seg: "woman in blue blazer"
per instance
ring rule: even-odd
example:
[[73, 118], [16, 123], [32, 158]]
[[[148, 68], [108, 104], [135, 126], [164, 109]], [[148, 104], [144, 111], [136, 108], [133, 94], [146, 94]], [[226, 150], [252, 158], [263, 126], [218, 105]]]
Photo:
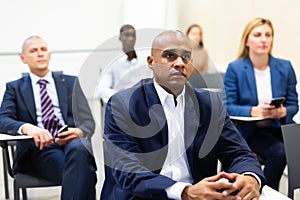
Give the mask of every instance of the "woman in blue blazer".
[[[280, 179], [286, 164], [285, 153], [280, 125], [294, 123], [293, 116], [298, 112], [298, 98], [296, 90], [296, 76], [290, 61], [272, 57], [271, 53], [273, 44], [274, 31], [273, 26], [270, 20], [261, 18], [256, 18], [249, 22], [245, 28], [242, 37], [237, 59], [229, 64], [224, 79], [224, 97], [229, 115], [234, 116], [260, 117], [264, 120], [257, 122], [251, 122], [243, 123], [239, 128], [240, 132], [247, 140], [252, 150], [265, 159], [265, 163], [264, 174], [267, 180], [267, 184], [278, 191]], [[285, 102], [278, 107], [270, 105], [270, 100], [276, 97], [285, 97]]]

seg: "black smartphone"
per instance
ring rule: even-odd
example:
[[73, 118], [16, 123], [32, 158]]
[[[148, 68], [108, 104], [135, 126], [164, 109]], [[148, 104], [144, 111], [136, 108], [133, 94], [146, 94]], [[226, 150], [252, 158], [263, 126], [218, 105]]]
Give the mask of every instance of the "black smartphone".
[[284, 103], [285, 99], [285, 97], [276, 97], [278, 98], [273, 98], [270, 103], [270, 105], [274, 105], [276, 109], [277, 108], [281, 106], [280, 105]]
[[[57, 133], [58, 133], [58, 134], [68, 130], [68, 126], [66, 125], [65, 125], [59, 129]], [[63, 138], [67, 136], [65, 136], [58, 136], [58, 138]]]

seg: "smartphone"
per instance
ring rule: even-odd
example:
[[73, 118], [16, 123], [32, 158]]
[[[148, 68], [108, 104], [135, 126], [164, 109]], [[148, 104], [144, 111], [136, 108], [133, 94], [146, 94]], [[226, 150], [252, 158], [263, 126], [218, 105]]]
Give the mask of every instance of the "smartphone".
[[[58, 134], [68, 130], [68, 126], [66, 125], [65, 125], [59, 129], [57, 133], [58, 133]], [[58, 138], [63, 138], [67, 136], [65, 136], [58, 136]]]
[[276, 97], [278, 98], [273, 98], [270, 103], [270, 105], [274, 105], [276, 109], [277, 108], [281, 106], [280, 105], [284, 103], [285, 99], [285, 97]]

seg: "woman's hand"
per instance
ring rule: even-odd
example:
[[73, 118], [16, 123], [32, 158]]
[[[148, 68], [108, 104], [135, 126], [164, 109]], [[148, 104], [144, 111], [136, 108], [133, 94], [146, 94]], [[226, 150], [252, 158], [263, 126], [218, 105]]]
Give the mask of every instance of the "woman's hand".
[[261, 117], [264, 119], [270, 119], [274, 118], [278, 119], [286, 116], [286, 109], [281, 103], [281, 106], [277, 108], [273, 105], [271, 105], [270, 106], [269, 101], [262, 101], [256, 106], [251, 107], [250, 116], [255, 117]]

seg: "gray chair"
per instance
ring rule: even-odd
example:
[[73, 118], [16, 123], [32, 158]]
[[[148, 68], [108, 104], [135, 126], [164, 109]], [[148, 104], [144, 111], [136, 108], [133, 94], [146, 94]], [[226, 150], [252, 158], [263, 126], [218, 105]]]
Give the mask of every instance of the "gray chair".
[[204, 73], [202, 74], [198, 73], [194, 73], [196, 74], [192, 74], [189, 80], [190, 84], [194, 87], [197, 88], [210, 88], [223, 89], [223, 87], [224, 73]]
[[209, 90], [215, 92], [221, 96], [222, 96], [223, 88], [224, 84], [223, 83], [224, 77], [224, 73], [204, 73], [202, 74], [198, 73], [194, 73], [196, 74], [192, 74], [189, 80], [189, 82], [193, 88], [201, 88], [207, 90]]
[[12, 170], [11, 159], [13, 155], [10, 156], [8, 146], [8, 142], [12, 142], [10, 141], [0, 141], [0, 144], [2, 148], [3, 152], [3, 158], [5, 162], [4, 165], [7, 172], [13, 179], [14, 191], [14, 198], [15, 200], [19, 200], [20, 198], [20, 188], [22, 191], [22, 196], [24, 200], [27, 200], [27, 195], [26, 188], [46, 187], [55, 186], [60, 186], [61, 184], [62, 183], [54, 182], [50, 181], [40, 177], [35, 176], [31, 174], [18, 173], [14, 174], [13, 174]]
[[288, 172], [288, 197], [292, 198], [293, 200], [294, 194], [294, 189], [300, 188], [300, 158], [299, 154], [300, 150], [300, 124], [288, 124], [290, 125], [285, 125], [281, 126], [283, 137], [284, 143], [287, 162]]
[[[4, 186], [5, 195], [5, 199], [9, 199], [9, 194], [8, 177], [8, 168], [6, 158], [7, 160], [6, 156], [7, 158], [5, 150], [2, 150], [3, 167]], [[9, 151], [9, 148], [10, 146], [11, 154], [14, 155], [14, 153], [16, 142], [14, 141], [8, 141], [7, 144], [7, 151]]]

